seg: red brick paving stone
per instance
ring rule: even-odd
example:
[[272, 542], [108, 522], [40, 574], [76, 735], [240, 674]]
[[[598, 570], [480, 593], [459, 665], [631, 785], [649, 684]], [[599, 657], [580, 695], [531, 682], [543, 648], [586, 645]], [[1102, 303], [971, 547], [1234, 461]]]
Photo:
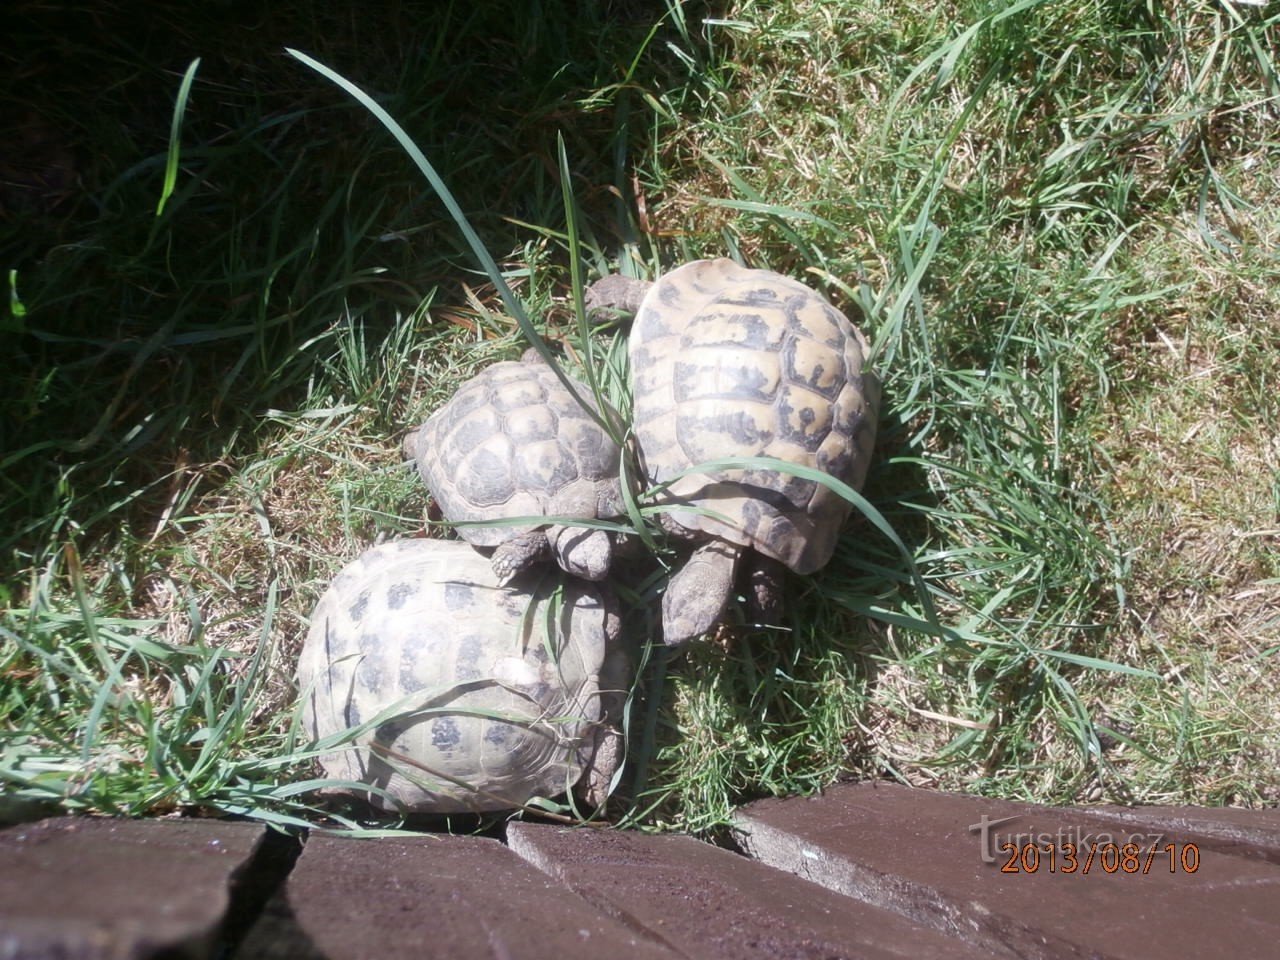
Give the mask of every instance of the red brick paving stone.
[[[1220, 847], [1200, 847], [1198, 869], [1188, 874], [1177, 859], [1173, 874], [1162, 846], [1175, 831], [1155, 829], [1157, 852], [1149, 872], [1143, 873], [1150, 844], [1142, 845], [1137, 873], [1103, 870], [1106, 840], [1127, 841], [1132, 835], [1115, 830], [1116, 820], [1090, 820], [1087, 809], [1053, 809], [876, 783], [840, 785], [817, 797], [754, 803], [735, 817], [744, 845], [754, 857], [867, 902], [882, 905], [991, 949], [1010, 948], [1025, 957], [1169, 958], [1218, 956], [1275, 957], [1280, 949], [1280, 867], [1259, 859], [1234, 855]], [[1024, 843], [1034, 838], [1040, 845], [1040, 862], [1035, 872], [1002, 873], [1009, 854], [998, 849], [1001, 842]], [[994, 863], [983, 862], [978, 825], [984, 815], [991, 821], [1010, 816], [1018, 818], [989, 828]], [[1074, 874], [1065, 872], [1066, 840], [1074, 835], [1082, 849]], [[1091, 840], [1099, 845], [1087, 875], [1084, 869]], [[1263, 816], [1259, 829], [1270, 830], [1273, 819]], [[1048, 866], [1049, 849], [1054, 852], [1054, 870]], [[1138, 824], [1132, 833], [1146, 834]]]
[[679, 955], [700, 960], [770, 958], [974, 958], [993, 955], [908, 921], [893, 913], [863, 904], [744, 857], [685, 836], [657, 836], [622, 831], [579, 829], [511, 822], [506, 837], [512, 849], [607, 912], [665, 942]]
[[281, 893], [273, 900], [236, 953], [235, 960], [324, 957], [330, 960], [386, 960], [430, 958], [513, 960], [587, 956], [671, 960], [673, 954], [597, 910], [493, 839], [442, 835], [361, 840], [312, 835]]
[[59, 818], [0, 830], [0, 957], [25, 959], [142, 958], [164, 950], [195, 957], [208, 954], [229, 902], [229, 888], [234, 872], [249, 861], [265, 832], [254, 824], [195, 820], [120, 820], [89, 818]]

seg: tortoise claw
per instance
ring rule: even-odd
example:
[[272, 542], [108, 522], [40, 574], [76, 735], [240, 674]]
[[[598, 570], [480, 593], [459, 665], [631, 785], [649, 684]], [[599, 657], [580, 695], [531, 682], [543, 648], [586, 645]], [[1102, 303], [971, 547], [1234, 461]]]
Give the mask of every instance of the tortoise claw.
[[536, 563], [549, 558], [551, 554], [551, 545], [544, 530], [534, 530], [519, 535], [497, 547], [491, 557], [491, 564], [501, 586], [505, 586], [518, 575]]

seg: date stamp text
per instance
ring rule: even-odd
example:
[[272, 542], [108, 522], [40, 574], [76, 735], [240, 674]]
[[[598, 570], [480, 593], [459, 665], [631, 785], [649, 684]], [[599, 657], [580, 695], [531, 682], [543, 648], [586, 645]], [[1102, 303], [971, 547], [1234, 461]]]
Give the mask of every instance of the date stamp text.
[[1100, 842], [1092, 839], [1081, 845], [1070, 841], [1033, 843], [1028, 841], [1020, 845], [1013, 841], [1003, 841], [997, 849], [1005, 858], [999, 871], [1008, 874], [1032, 874], [1040, 872], [1087, 875], [1094, 871], [1110, 874], [1121, 873], [1149, 875], [1153, 869], [1166, 869], [1170, 873], [1196, 873], [1200, 864], [1199, 848], [1195, 842], [1151, 844], [1145, 848], [1132, 841], [1119, 844], [1112, 841]]
[[970, 825], [969, 832], [979, 834], [981, 858], [986, 863], [999, 866], [999, 872], [1006, 874], [1034, 874], [1041, 873], [1075, 875], [1106, 874], [1149, 875], [1153, 873], [1194, 874], [1201, 868], [1200, 846], [1193, 842], [1170, 842], [1161, 834], [1114, 835], [1106, 832], [1089, 832], [1079, 826], [1060, 826], [1052, 832], [1037, 831], [1030, 825], [1018, 824], [1022, 829], [1013, 829], [1009, 825], [1024, 818], [1017, 816], [993, 819], [983, 814], [979, 823]]

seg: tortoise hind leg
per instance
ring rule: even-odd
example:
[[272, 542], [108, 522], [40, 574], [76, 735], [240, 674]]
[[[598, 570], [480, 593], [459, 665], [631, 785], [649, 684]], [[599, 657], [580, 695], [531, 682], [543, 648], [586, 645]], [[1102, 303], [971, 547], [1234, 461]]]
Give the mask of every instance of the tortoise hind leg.
[[509, 581], [533, 564], [550, 558], [552, 553], [550, 543], [544, 530], [539, 529], [523, 533], [507, 541], [496, 548], [491, 558], [491, 564], [500, 584], [505, 586]]
[[695, 550], [683, 567], [672, 576], [663, 598], [663, 640], [669, 646], [680, 645], [709, 631], [719, 619], [731, 596], [738, 557], [742, 550], [740, 546], [716, 540], [707, 543]]
[[620, 731], [611, 724], [603, 724], [595, 730], [590, 761], [582, 783], [584, 800], [593, 808], [604, 808], [609, 798], [614, 777], [622, 764], [625, 741]]

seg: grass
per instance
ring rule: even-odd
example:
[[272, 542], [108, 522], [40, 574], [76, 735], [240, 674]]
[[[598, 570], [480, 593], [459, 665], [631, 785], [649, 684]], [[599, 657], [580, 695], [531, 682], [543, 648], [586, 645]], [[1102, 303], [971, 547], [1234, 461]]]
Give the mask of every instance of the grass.
[[[1277, 16], [1256, 5], [955, 2], [933, 9], [890, 2], [603, 7], [574, 15], [561, 3], [449, 6], [441, 23], [397, 5], [304, 5], [234, 24], [217, 10], [156, 11], [152, 30], [136, 38], [112, 7], [92, 37], [69, 34], [45, 3], [23, 0], [0, 108], [24, 141], [25, 167], [4, 170], [2, 249], [13, 305], [2, 323], [15, 361], [0, 415], [4, 577], [0, 581], [0, 816], [57, 808], [139, 814], [198, 808], [306, 822], [313, 761], [295, 731], [291, 669], [309, 612], [331, 574], [376, 538], [420, 529], [425, 496], [399, 464], [398, 437], [483, 364], [518, 354], [520, 311], [553, 341], [569, 340], [626, 411], [609, 331], [587, 352], [577, 331], [575, 265], [649, 276], [689, 256], [733, 254], [820, 286], [869, 334], [885, 385], [885, 414], [865, 494], [901, 538], [928, 590], [923, 594], [898, 549], [869, 521], [856, 517], [824, 572], [788, 581], [786, 629], [753, 633], [733, 625], [682, 658], [650, 657], [632, 714], [633, 824], [711, 832], [738, 802], [866, 776], [1033, 800], [1273, 804], [1280, 800], [1276, 662], [1280, 654], [1280, 405], [1277, 381]], [[520, 301], [507, 305], [403, 148], [339, 90], [282, 53], [300, 48], [368, 90], [426, 154]]]

